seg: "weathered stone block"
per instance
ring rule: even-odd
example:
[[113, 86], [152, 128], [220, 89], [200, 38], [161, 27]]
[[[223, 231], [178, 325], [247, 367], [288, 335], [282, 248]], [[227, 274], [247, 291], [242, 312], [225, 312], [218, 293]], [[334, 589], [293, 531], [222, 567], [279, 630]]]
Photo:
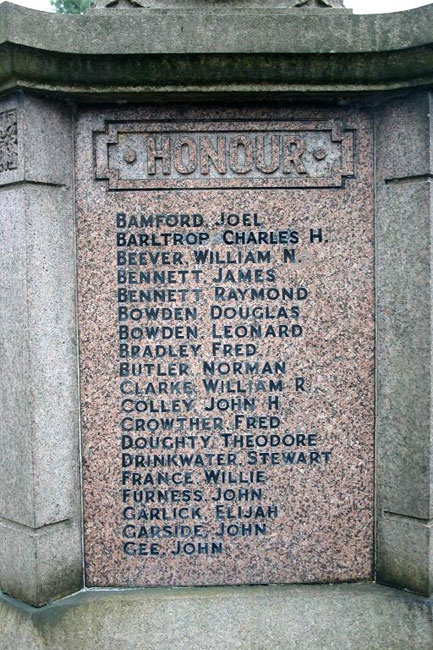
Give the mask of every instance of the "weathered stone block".
[[432, 288], [431, 267], [431, 223], [432, 195], [431, 180], [390, 184], [378, 187], [377, 244], [377, 419], [378, 425], [377, 448], [380, 470], [377, 475], [378, 502], [389, 511], [428, 519], [432, 512], [431, 451], [431, 418], [430, 414], [431, 368], [431, 292]]
[[[48, 101], [19, 94], [1, 101], [0, 108], [9, 120], [16, 117], [8, 144], [3, 147], [0, 139], [0, 165], [3, 160], [0, 182], [5, 185], [0, 194], [1, 215], [0, 240], [2, 254], [0, 259], [1, 287], [0, 314], [1, 413], [2, 425], [0, 467], [3, 478], [0, 499], [0, 523], [2, 527], [2, 562], [0, 568], [0, 585], [10, 594], [38, 605], [67, 592], [66, 585], [75, 590], [82, 582], [81, 571], [80, 508], [75, 298], [74, 224], [72, 195], [72, 140], [71, 119], [66, 109]], [[0, 116], [0, 134], [5, 132], [5, 119]]]
[[428, 92], [414, 93], [402, 100], [394, 100], [385, 105], [378, 113], [377, 144], [378, 161], [380, 177], [386, 179], [393, 179], [413, 177], [431, 173], [433, 169], [433, 136], [430, 121], [430, 116], [433, 106], [433, 94]]
[[0, 520], [0, 555], [2, 588], [4, 592], [12, 595], [18, 599], [36, 606], [40, 606], [48, 602], [62, 597], [80, 589], [82, 585], [81, 554], [81, 528], [79, 519], [75, 518], [37, 529], [33, 529]]
[[402, 650], [431, 650], [433, 639], [432, 625], [432, 602], [413, 595], [374, 585], [358, 585], [273, 586], [253, 587], [184, 589], [115, 590], [82, 593], [36, 611], [29, 608], [18, 608], [8, 599], [0, 599], [0, 621], [5, 631], [0, 638], [0, 650], [60, 650], [112, 650], [119, 647], [128, 650], [144, 647], [148, 650], [258, 650]]
[[379, 520], [377, 533], [379, 549], [377, 572], [382, 583], [397, 587], [403, 586], [415, 592], [427, 595], [433, 593], [433, 532], [431, 522], [410, 517], [406, 517], [389, 513], [385, 513]]
[[40, 185], [26, 185], [3, 191], [0, 195], [2, 217], [1, 234], [3, 255], [0, 260], [3, 282], [0, 312], [4, 343], [1, 349], [2, 385], [2, 416], [5, 438], [0, 461], [3, 476], [8, 477], [3, 483], [0, 515], [13, 521], [35, 528], [67, 518], [79, 511], [77, 405], [75, 302], [73, 246], [74, 239], [70, 189]]
[[20, 92], [0, 100], [0, 185], [24, 181], [57, 185], [62, 184], [70, 185], [69, 167], [72, 154], [72, 118], [70, 109], [60, 102], [51, 101]]
[[433, 510], [431, 382], [432, 348], [432, 287], [433, 283], [431, 257], [432, 239], [432, 153], [431, 94], [421, 93], [391, 103], [379, 110], [376, 117], [377, 151], [377, 218], [376, 227], [377, 313], [377, 506], [378, 516], [377, 555], [377, 576], [380, 581], [428, 595], [432, 593], [432, 524]]

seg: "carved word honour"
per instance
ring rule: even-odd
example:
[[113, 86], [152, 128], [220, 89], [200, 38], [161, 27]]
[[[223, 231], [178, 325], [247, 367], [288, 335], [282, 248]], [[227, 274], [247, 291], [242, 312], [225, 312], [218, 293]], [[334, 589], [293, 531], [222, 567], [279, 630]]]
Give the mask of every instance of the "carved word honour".
[[94, 133], [96, 168], [96, 179], [108, 180], [108, 190], [129, 189], [133, 190], [231, 188], [287, 188], [342, 187], [346, 178], [354, 175], [353, 149], [354, 132], [343, 128], [339, 121], [315, 121], [304, 122], [262, 121], [246, 122], [145, 122], [107, 122], [105, 131]]

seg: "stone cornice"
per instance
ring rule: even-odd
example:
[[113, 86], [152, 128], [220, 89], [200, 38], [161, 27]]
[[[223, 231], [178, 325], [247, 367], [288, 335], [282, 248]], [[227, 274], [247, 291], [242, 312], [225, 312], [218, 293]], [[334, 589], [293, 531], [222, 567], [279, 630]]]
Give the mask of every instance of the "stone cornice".
[[27, 9], [4, 2], [0, 7], [0, 90], [22, 88], [78, 96], [84, 99], [145, 98], [163, 94], [167, 96], [254, 95], [269, 93], [303, 96], [306, 92], [322, 95], [365, 93], [433, 85], [433, 4], [411, 11], [378, 15], [355, 15], [348, 11], [240, 8], [228, 3], [227, 7], [187, 10], [137, 8], [131, 12], [102, 11], [83, 16], [55, 15]]

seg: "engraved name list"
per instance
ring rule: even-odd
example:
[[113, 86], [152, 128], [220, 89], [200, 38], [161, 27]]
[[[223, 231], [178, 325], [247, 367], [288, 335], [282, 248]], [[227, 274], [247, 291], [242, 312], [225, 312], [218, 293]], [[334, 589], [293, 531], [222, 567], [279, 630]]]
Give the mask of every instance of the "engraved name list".
[[[78, 138], [84, 164], [78, 166], [78, 217], [79, 297], [87, 582], [99, 585], [223, 584], [333, 580], [367, 576], [371, 573], [372, 455], [372, 267], [370, 198], [361, 175], [369, 176], [369, 131], [364, 124], [366, 144], [355, 176], [355, 127], [345, 128], [339, 120], [250, 121], [107, 121], [99, 131], [85, 115]], [[83, 151], [94, 147], [94, 170]]]

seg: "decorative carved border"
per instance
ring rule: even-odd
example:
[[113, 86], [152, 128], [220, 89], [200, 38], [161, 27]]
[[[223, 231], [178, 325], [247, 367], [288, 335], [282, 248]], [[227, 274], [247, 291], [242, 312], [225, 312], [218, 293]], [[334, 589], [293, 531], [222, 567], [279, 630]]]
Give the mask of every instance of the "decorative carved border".
[[[107, 180], [107, 190], [144, 190], [217, 189], [229, 188], [236, 189], [267, 189], [344, 187], [345, 179], [355, 175], [354, 149], [354, 129], [344, 129], [342, 121], [334, 120], [282, 121], [278, 120], [230, 121], [196, 121], [183, 122], [167, 120], [158, 122], [142, 120], [138, 121], [107, 121], [105, 130], [94, 132], [95, 179], [100, 180]], [[190, 135], [201, 134], [260, 133], [272, 135], [273, 132], [286, 133], [293, 137], [314, 132], [328, 132], [330, 144], [338, 144], [340, 148], [340, 163], [338, 167], [332, 166], [331, 173], [323, 176], [293, 175], [242, 177], [231, 177], [211, 178], [203, 176], [199, 178], [121, 178], [120, 168], [111, 166], [109, 153], [110, 147], [118, 145], [121, 137], [125, 135]], [[132, 147], [124, 160], [126, 165], [136, 163], [136, 153]]]
[[0, 113], [0, 173], [6, 172], [18, 168], [18, 140], [17, 117], [17, 109], [10, 109]]

